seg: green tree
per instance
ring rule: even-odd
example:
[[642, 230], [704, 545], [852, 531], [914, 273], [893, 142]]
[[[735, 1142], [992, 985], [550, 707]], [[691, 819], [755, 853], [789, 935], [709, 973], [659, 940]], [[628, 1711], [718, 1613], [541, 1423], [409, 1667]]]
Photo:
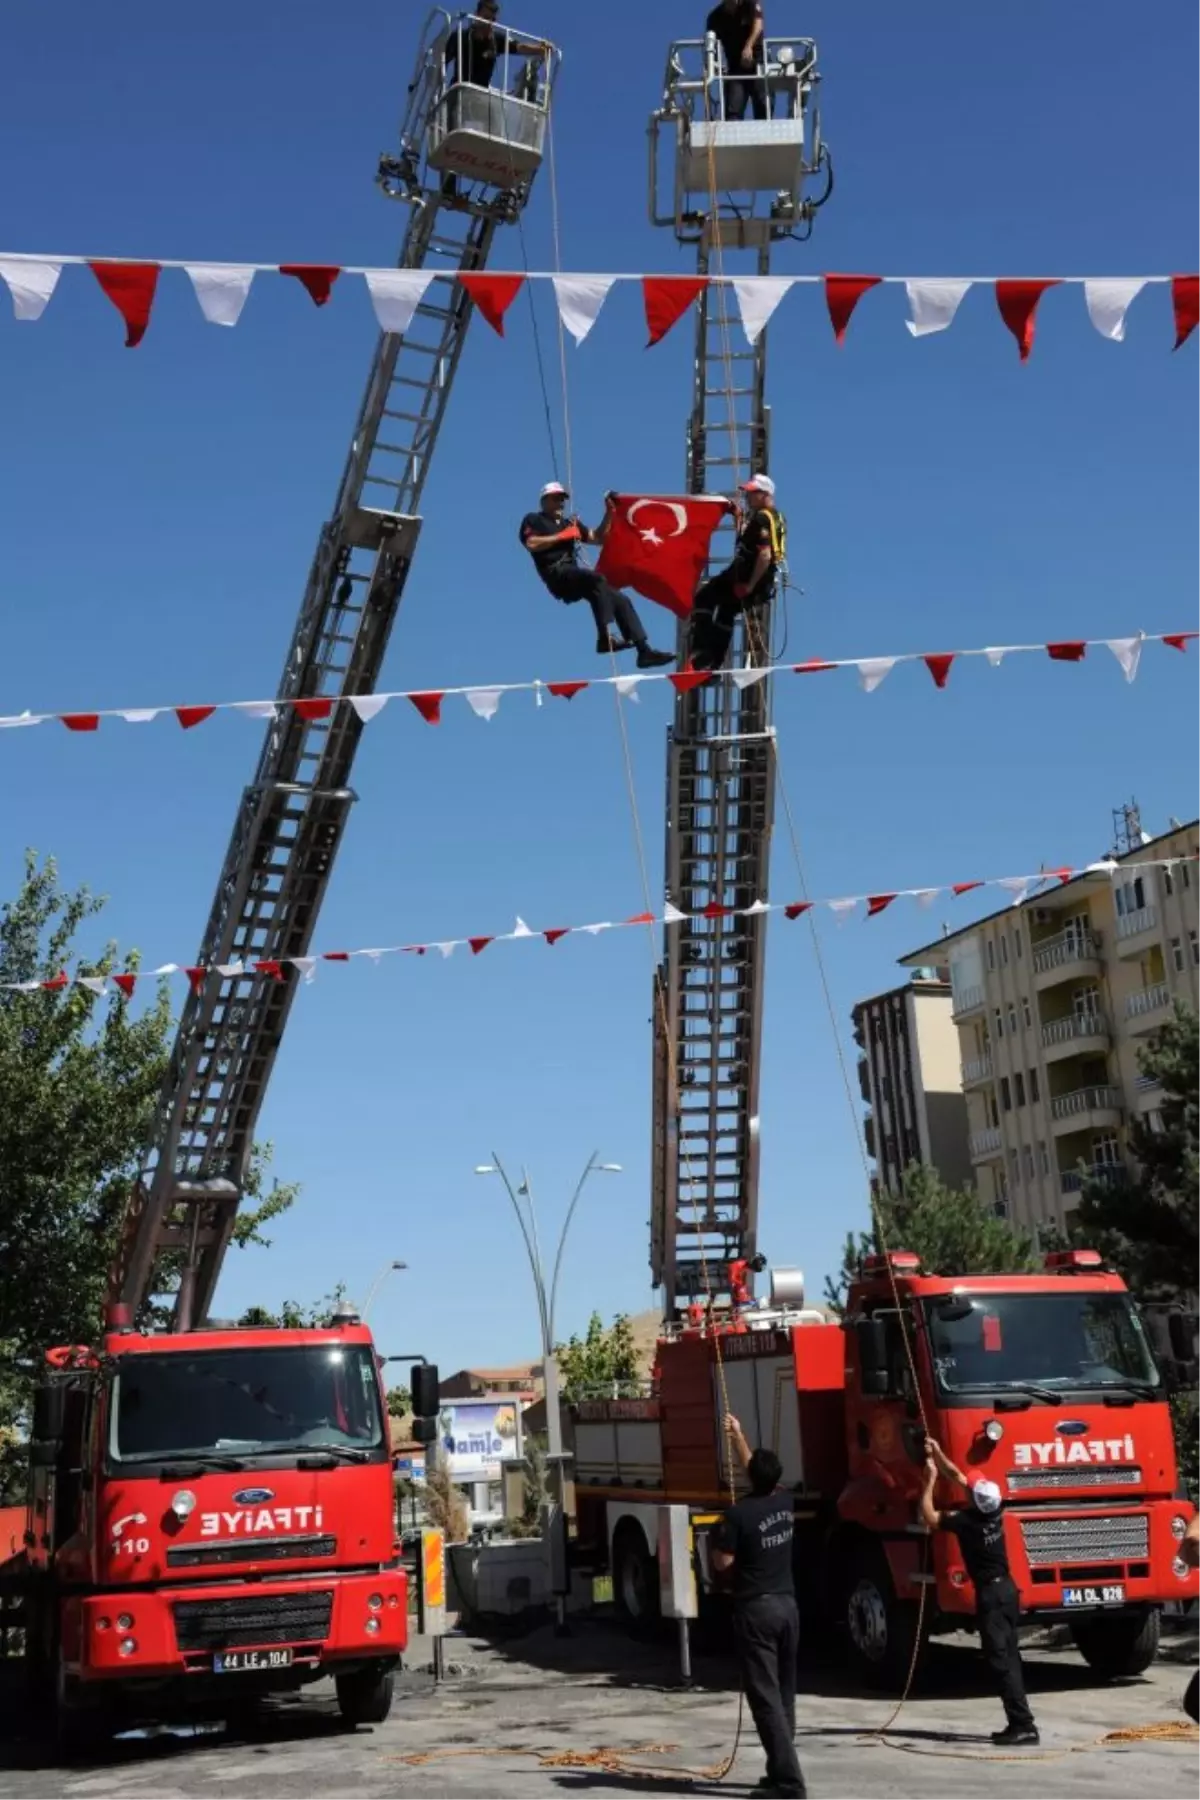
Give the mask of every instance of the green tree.
[[842, 1312], [848, 1287], [864, 1255], [891, 1249], [912, 1250], [927, 1270], [950, 1276], [989, 1272], [998, 1273], [1033, 1270], [1041, 1266], [1043, 1260], [1031, 1237], [1015, 1229], [1005, 1220], [987, 1211], [971, 1190], [950, 1188], [929, 1165], [912, 1164], [905, 1173], [900, 1194], [877, 1196], [871, 1231], [846, 1236], [842, 1267], [835, 1279], [826, 1277], [826, 1301], [832, 1311]]
[[412, 1404], [411, 1390], [406, 1386], [398, 1386], [387, 1390], [386, 1395], [387, 1410], [390, 1418], [401, 1418], [406, 1416], [411, 1412]]
[[253, 1305], [245, 1310], [238, 1320], [239, 1326], [291, 1330], [323, 1327], [344, 1302], [346, 1294], [345, 1283], [337, 1283], [332, 1292], [317, 1301], [305, 1304], [286, 1298], [276, 1313], [261, 1305]]
[[599, 1314], [593, 1311], [583, 1340], [574, 1334], [565, 1345], [555, 1346], [564, 1399], [580, 1399], [590, 1394], [619, 1395], [636, 1389], [641, 1381], [637, 1353], [630, 1321], [625, 1314], [616, 1315], [611, 1328], [605, 1328]]

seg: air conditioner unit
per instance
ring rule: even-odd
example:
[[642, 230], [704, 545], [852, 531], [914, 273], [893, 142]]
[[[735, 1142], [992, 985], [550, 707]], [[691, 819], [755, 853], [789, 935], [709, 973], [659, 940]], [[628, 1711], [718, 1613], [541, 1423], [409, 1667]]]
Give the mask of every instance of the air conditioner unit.
[[1051, 923], [1053, 916], [1051, 909], [1044, 907], [1035, 907], [1032, 914], [1033, 918], [1036, 923], [1042, 924]]

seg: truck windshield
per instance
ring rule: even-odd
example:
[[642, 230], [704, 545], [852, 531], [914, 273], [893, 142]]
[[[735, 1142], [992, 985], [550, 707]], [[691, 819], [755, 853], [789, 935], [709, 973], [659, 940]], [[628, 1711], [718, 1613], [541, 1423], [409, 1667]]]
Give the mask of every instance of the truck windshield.
[[1078, 1291], [1065, 1293], [991, 1293], [929, 1301], [925, 1304], [935, 1370], [943, 1393], [1023, 1388], [1037, 1398], [1053, 1400], [1057, 1394], [1084, 1389], [1158, 1389], [1159, 1377], [1140, 1322], [1126, 1294]]
[[383, 1449], [383, 1427], [373, 1355], [367, 1346], [245, 1347], [226, 1350], [128, 1355], [119, 1359], [112, 1383], [109, 1422], [109, 1453], [113, 1461], [127, 1464], [209, 1457], [231, 1459], [349, 1447], [365, 1453]]

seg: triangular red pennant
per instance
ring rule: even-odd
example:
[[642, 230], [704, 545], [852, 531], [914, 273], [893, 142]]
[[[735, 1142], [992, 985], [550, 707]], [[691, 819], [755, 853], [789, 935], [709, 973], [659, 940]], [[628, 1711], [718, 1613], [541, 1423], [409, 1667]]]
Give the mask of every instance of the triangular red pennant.
[[126, 325], [126, 347], [136, 347], [141, 341], [148, 326], [160, 269], [157, 263], [90, 262], [90, 266], [103, 291], [120, 313]]
[[1002, 279], [996, 281], [995, 288], [998, 307], [1004, 321], [1016, 340], [1022, 361], [1027, 360], [1031, 352], [1034, 336], [1036, 310], [1043, 293], [1050, 287], [1060, 284], [1057, 279]]
[[437, 691], [411, 693], [407, 696], [425, 721], [431, 725], [438, 725], [441, 721], [441, 705], [445, 692]]
[[707, 682], [711, 679], [711, 670], [688, 669], [680, 672], [671, 673], [667, 678], [679, 693], [686, 693]]
[[661, 340], [706, 287], [706, 277], [644, 276], [642, 282], [645, 313], [649, 335], [647, 347], [651, 347]]
[[299, 716], [307, 721], [312, 722], [328, 719], [331, 715], [334, 703], [332, 697], [314, 697], [299, 699], [293, 702], [293, 709]]
[[135, 973], [121, 973], [112, 975], [113, 982], [127, 998], [132, 998], [136, 982], [138, 978]]
[[881, 914], [893, 901], [897, 896], [895, 892], [867, 896], [867, 918]]
[[980, 880], [975, 880], [962, 883], [957, 883], [952, 885], [951, 891], [956, 897], [983, 886], [985, 884]]
[[322, 953], [322, 959], [337, 962], [348, 962], [350, 953], [342, 951]]
[[58, 992], [64, 989], [70, 984], [70, 979], [66, 971], [62, 971], [54, 977], [44, 981], [40, 985], [46, 991]]
[[1176, 336], [1174, 349], [1179, 349], [1195, 329], [1200, 319], [1200, 275], [1173, 275], [1171, 284]]
[[954, 658], [954, 653], [933, 653], [924, 655], [923, 659], [930, 672], [935, 684], [938, 689], [945, 688]]
[[1054, 643], [1048, 643], [1046, 647], [1048, 654], [1052, 660], [1075, 662], [1083, 660], [1086, 654], [1086, 641], [1065, 641]]
[[184, 971], [188, 978], [193, 992], [199, 994], [203, 988], [208, 972], [207, 968], [203, 966], [186, 966]]
[[322, 306], [327, 303], [341, 269], [337, 266], [294, 264], [278, 266], [281, 274], [295, 278], [301, 283], [317, 306]]
[[478, 955], [495, 940], [492, 936], [481, 936], [479, 937], [468, 937], [468, 942], [473, 955]]
[[504, 336], [503, 318], [526, 278], [520, 274], [497, 274], [468, 273], [459, 275], [458, 280], [468, 293], [483, 317], [498, 335]]
[[646, 911], [632, 916], [623, 922], [626, 924], [631, 925], [653, 924], [655, 921], [655, 915], [651, 912]]
[[549, 945], [552, 946], [563, 937], [569, 934], [571, 928], [552, 928], [544, 930], [542, 934]]
[[810, 660], [793, 666], [793, 672], [800, 674], [828, 671], [838, 668], [838, 663], [815, 660]]
[[793, 920], [812, 908], [813, 903], [806, 901], [787, 904], [784, 909], [786, 919]]
[[212, 716], [216, 709], [215, 705], [205, 706], [184, 706], [173, 708], [181, 726], [184, 730], [193, 728]]
[[586, 681], [572, 681], [568, 682], [548, 683], [548, 690], [551, 695], [569, 700], [588, 687], [590, 683]]
[[702, 910], [702, 916], [708, 918], [718, 918], [728, 916], [733, 910], [729, 907], [715, 902], [709, 902]]
[[99, 730], [99, 713], [79, 713], [59, 715], [61, 721], [67, 729], [77, 732], [86, 732]]
[[257, 973], [270, 977], [279, 982], [284, 981], [284, 975], [281, 963], [273, 958], [254, 961], [253, 967]]
[[1064, 886], [1074, 878], [1075, 872], [1071, 867], [1064, 866], [1045, 872], [1055, 876]]
[[424, 956], [429, 946], [419, 944], [402, 946], [402, 953]]
[[848, 324], [858, 302], [864, 293], [880, 283], [881, 277], [872, 275], [828, 274], [824, 277], [827, 306], [837, 344], [842, 344]]
[[1186, 653], [1186, 643], [1200, 635], [1196, 632], [1186, 632], [1178, 634], [1164, 634], [1162, 640], [1164, 644]]

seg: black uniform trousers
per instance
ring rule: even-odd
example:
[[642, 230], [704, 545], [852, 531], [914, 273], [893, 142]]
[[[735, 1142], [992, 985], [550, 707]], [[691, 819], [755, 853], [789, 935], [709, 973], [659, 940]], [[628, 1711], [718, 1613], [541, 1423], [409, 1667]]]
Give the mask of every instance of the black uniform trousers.
[[1004, 1577], [985, 1584], [977, 1593], [977, 1618], [983, 1651], [989, 1668], [995, 1678], [1009, 1726], [1022, 1729], [1034, 1729], [1035, 1722], [1027, 1700], [1018, 1642], [1019, 1601], [1016, 1587], [1010, 1578]]
[[622, 637], [639, 647], [647, 642], [646, 634], [633, 604], [623, 592], [615, 588], [594, 570], [578, 565], [565, 564], [546, 572], [544, 579], [549, 591], [559, 600], [568, 604], [585, 599], [590, 606], [596, 623], [598, 639], [609, 635], [610, 627], [615, 623]]
[[745, 1695], [766, 1755], [768, 1780], [783, 1791], [803, 1796], [804, 1783], [794, 1744], [795, 1720], [796, 1668], [799, 1643], [798, 1609], [794, 1598], [777, 1593], [735, 1603], [733, 1634]]
[[770, 591], [770, 576], [766, 578], [750, 596], [740, 600], [733, 591], [739, 577], [733, 564], [701, 584], [694, 597], [690, 643], [690, 659], [694, 667], [713, 670], [721, 668], [728, 653], [736, 617], [750, 605], [766, 597]]

